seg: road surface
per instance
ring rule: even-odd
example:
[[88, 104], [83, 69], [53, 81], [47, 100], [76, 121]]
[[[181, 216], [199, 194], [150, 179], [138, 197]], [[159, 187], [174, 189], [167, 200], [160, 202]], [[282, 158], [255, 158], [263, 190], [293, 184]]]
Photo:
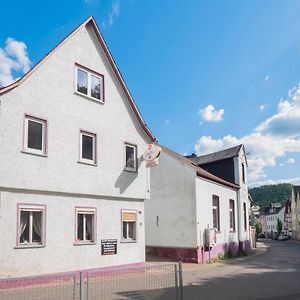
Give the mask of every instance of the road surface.
[[276, 300], [283, 299], [300, 299], [300, 242], [291, 241], [273, 241], [267, 240], [259, 243], [259, 248], [256, 254], [239, 259], [233, 259], [219, 263], [208, 264], [198, 268], [197, 265], [184, 265], [184, 288], [183, 292], [185, 300], [203, 299], [207, 300], [211, 299], [216, 300], [220, 299], [224, 300], [229, 299], [272, 299]]

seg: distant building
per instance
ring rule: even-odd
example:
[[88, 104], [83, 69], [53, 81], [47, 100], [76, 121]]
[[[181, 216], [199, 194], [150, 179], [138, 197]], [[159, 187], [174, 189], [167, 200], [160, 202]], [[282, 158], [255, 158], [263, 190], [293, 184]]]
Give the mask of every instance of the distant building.
[[274, 237], [277, 232], [277, 219], [279, 219], [282, 223], [283, 229], [282, 227], [282, 232], [284, 232], [284, 224], [285, 210], [285, 206], [281, 206], [281, 204], [279, 203], [271, 203], [269, 206], [264, 209], [265, 213], [264, 213], [266, 221], [266, 237], [270, 237], [270, 238]]
[[296, 240], [300, 240], [300, 186], [294, 186], [293, 191], [292, 189], [291, 206], [291, 220], [292, 234], [292, 238]]

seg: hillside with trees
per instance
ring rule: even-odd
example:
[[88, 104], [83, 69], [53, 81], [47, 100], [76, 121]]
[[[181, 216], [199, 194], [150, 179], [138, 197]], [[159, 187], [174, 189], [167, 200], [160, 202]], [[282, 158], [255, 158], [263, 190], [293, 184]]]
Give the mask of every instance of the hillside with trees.
[[281, 183], [283, 184], [271, 185], [266, 185], [249, 189], [249, 193], [250, 193], [253, 199], [255, 205], [259, 205], [261, 207], [265, 207], [269, 205], [271, 203], [279, 202], [279, 203], [283, 204], [291, 197], [292, 189], [293, 185], [288, 183]]

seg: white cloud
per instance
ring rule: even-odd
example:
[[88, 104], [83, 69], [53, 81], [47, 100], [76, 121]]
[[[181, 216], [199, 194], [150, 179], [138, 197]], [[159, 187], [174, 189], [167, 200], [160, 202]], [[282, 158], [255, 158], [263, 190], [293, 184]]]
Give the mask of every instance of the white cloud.
[[222, 121], [224, 113], [224, 109], [216, 110], [213, 105], [209, 104], [208, 106], [203, 109], [201, 109], [200, 108], [199, 113], [203, 121], [210, 122], [218, 122]]
[[291, 158], [288, 159], [284, 162], [287, 164], [294, 164], [295, 163], [295, 159]]
[[270, 79], [270, 75], [268, 75], [265, 77], [265, 81], [268, 81]]
[[289, 91], [289, 99], [285, 100], [281, 99], [278, 105], [277, 113], [262, 123], [256, 128], [256, 132], [260, 132], [265, 134], [278, 135], [288, 137], [300, 137], [300, 85], [298, 85]]
[[[120, 12], [120, 6], [121, 8], [120, 0], [114, 0], [112, 3], [109, 14], [108, 15], [108, 19], [102, 21], [102, 28], [105, 29], [109, 26], [112, 26], [114, 23], [115, 19], [119, 16]], [[134, 4], [133, 2], [132, 5]]]
[[168, 125], [171, 121], [168, 119], [167, 118], [164, 122], [165, 125]]
[[[283, 157], [290, 153], [300, 153], [300, 85], [289, 92], [289, 98], [286, 100], [280, 100], [277, 113], [262, 123], [251, 133], [240, 138], [229, 135], [219, 139], [214, 139], [210, 136], [202, 136], [195, 145], [195, 151], [199, 154], [204, 154], [235, 146], [239, 144], [244, 144], [248, 153], [249, 174], [249, 180], [252, 184], [266, 177], [265, 168], [276, 166], [278, 158]], [[289, 159], [289, 164], [293, 161]]]
[[259, 107], [259, 110], [262, 111], [264, 110], [266, 106], [263, 104], [262, 103]]
[[5, 86], [11, 84], [15, 80], [13, 72], [20, 72], [24, 74], [29, 71], [30, 67], [30, 61], [26, 49], [28, 48], [24, 42], [14, 40], [16, 39], [8, 37], [5, 43], [5, 47], [0, 49], [0, 85]]
[[120, 0], [116, 0], [112, 2], [111, 12], [109, 14], [109, 21], [108, 21], [110, 26], [112, 26], [116, 17], [118, 17], [120, 12]]

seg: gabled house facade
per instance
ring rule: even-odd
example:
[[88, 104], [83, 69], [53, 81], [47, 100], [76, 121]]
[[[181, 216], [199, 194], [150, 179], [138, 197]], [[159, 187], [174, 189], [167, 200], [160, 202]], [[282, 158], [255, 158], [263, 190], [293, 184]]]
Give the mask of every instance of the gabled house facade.
[[292, 191], [291, 204], [291, 220], [292, 234], [292, 238], [296, 240], [300, 240], [300, 186], [294, 186]]
[[0, 277], [9, 277], [35, 275], [132, 264], [140, 264], [145, 262], [144, 211], [144, 200], [150, 198], [149, 172], [141, 158], [147, 144], [156, 139], [147, 127], [136, 106], [93, 18], [91, 16], [68, 36], [40, 62], [22, 78], [9, 86], [0, 89], [0, 227], [4, 229], [0, 237]]
[[281, 206], [281, 204], [272, 203], [269, 207], [265, 208], [266, 226], [266, 237], [274, 238], [277, 233], [277, 226], [278, 218], [282, 223], [282, 231], [284, 234], [285, 230], [285, 206]]
[[[190, 159], [198, 166], [210, 173], [231, 183], [239, 186], [237, 193], [237, 210], [239, 216], [247, 215], [247, 220], [249, 219], [250, 201], [248, 192], [247, 169], [248, 166], [246, 152], [243, 144], [237, 146], [212, 153], [199, 156], [194, 155], [186, 156]], [[243, 241], [247, 241], [250, 239], [248, 230], [245, 230], [246, 226], [242, 221], [237, 225], [239, 226], [238, 231], [241, 250], [244, 246]], [[240, 220], [245, 219], [242, 216]]]
[[[162, 150], [159, 159], [159, 165], [151, 168], [151, 201], [145, 203], [146, 245], [146, 251], [150, 254], [169, 257], [184, 261], [201, 263], [229, 252], [234, 255], [238, 250], [250, 251], [248, 211], [249, 205], [247, 201], [240, 210], [239, 195], [240, 186], [223, 179], [208, 172], [196, 164], [190, 159], [161, 146]], [[207, 240], [208, 228], [213, 234], [211, 247]]]

